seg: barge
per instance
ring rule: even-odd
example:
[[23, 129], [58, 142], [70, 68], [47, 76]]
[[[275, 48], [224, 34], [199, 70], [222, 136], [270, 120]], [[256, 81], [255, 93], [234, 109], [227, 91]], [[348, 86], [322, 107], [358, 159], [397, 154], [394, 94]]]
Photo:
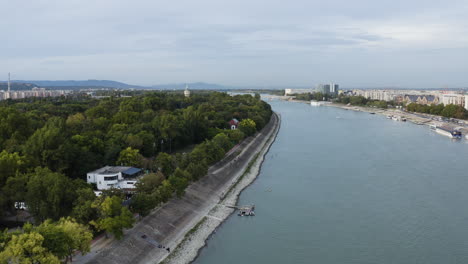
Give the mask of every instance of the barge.
[[455, 139], [460, 139], [462, 138], [462, 134], [461, 131], [458, 130], [447, 126], [431, 126], [432, 129], [435, 130], [436, 133], [449, 137]]

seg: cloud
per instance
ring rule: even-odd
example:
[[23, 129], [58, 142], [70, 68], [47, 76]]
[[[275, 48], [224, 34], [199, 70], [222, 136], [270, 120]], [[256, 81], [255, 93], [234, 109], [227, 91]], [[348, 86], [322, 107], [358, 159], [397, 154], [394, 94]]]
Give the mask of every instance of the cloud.
[[[0, 72], [14, 71], [24, 79], [113, 79], [141, 84], [188, 81], [214, 81], [229, 84], [252, 84], [261, 83], [303, 85], [330, 78], [354, 86], [362, 84], [394, 81], [394, 79], [385, 80], [385, 71], [393, 71], [397, 75], [405, 69], [405, 78], [399, 81], [401, 85], [418, 86], [432, 84], [413, 76], [430, 75], [441, 81], [450, 78], [455, 86], [466, 82], [465, 77], [455, 69], [467, 67], [466, 57], [468, 53], [468, 21], [465, 17], [468, 7], [465, 1], [451, 1], [443, 3], [439, 1], [367, 0], [292, 1], [266, 0], [248, 1], [182, 0], [174, 2], [161, 1], [85, 0], [36, 0], [25, 5], [19, 1], [8, 1], [5, 5], [8, 11], [0, 16], [0, 30], [5, 38], [0, 47]], [[428, 60], [445, 58], [455, 74], [449, 74], [443, 66], [425, 67]], [[420, 63], [412, 61], [409, 69], [407, 58], [412, 55], [425, 54]], [[385, 68], [366, 66], [383, 60], [389, 65]]]

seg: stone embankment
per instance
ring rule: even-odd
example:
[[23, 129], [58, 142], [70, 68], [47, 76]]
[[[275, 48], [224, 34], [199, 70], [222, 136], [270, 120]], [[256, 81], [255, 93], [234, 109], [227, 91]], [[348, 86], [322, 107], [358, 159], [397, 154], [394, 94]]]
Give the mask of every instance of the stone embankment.
[[[253, 136], [246, 139], [237, 146], [235, 150], [228, 153], [225, 158], [210, 168], [207, 175], [198, 181], [190, 184], [182, 198], [174, 198], [137, 223], [133, 228], [127, 231], [123, 239], [119, 241], [113, 241], [98, 251], [93, 248], [89, 255], [79, 258], [79, 263], [159, 263], [167, 258], [165, 262], [176, 263], [186, 263], [195, 258], [198, 251], [204, 244], [205, 240], [214, 229], [233, 211], [219, 205], [220, 203], [235, 204], [239, 192], [253, 180], [257, 174], [264, 155], [273, 141], [279, 129], [280, 123], [279, 115], [273, 114], [271, 120], [263, 129]], [[167, 249], [172, 249], [171, 256]], [[166, 248], [161, 248], [157, 246], [162, 245]]]

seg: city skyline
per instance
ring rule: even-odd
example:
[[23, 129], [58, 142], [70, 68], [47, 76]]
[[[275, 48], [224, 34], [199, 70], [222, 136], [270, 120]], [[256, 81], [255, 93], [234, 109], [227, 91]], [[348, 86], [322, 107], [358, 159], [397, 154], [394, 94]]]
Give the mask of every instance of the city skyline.
[[176, 4], [157, 1], [141, 1], [136, 4], [122, 1], [68, 1], [64, 2], [50, 1], [31, 2], [26, 5], [10, 1], [4, 5], [9, 12], [0, 17], [0, 29], [7, 38], [0, 56], [0, 72], [12, 72], [12, 80], [116, 80], [132, 84], [145, 86], [154, 84], [204, 82], [235, 86], [311, 86], [329, 80], [342, 84], [346, 87], [445, 88], [461, 88], [468, 87], [464, 71], [468, 65], [468, 22], [464, 16], [468, 10], [466, 1], [452, 1], [441, 3], [434, 1], [379, 1], [359, 0], [352, 3], [336, 0], [325, 3], [314, 1], [296, 1], [288, 3], [264, 0], [253, 2], [222, 3], [218, 1], [180, 1]]

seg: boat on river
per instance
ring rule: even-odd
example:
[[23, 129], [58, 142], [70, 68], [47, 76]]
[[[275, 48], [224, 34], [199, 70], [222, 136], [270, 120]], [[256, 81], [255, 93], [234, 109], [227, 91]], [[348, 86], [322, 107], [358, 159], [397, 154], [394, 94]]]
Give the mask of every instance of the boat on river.
[[395, 121], [401, 121], [405, 122], [406, 120], [407, 119], [401, 116], [392, 116], [391, 119]]
[[431, 128], [431, 129], [435, 130], [436, 133], [449, 137], [455, 139], [461, 139], [462, 137], [462, 132], [454, 128], [447, 126], [436, 126], [432, 125]]
[[313, 106], [319, 106], [323, 105], [321, 102], [317, 101], [311, 100], [310, 105]]

